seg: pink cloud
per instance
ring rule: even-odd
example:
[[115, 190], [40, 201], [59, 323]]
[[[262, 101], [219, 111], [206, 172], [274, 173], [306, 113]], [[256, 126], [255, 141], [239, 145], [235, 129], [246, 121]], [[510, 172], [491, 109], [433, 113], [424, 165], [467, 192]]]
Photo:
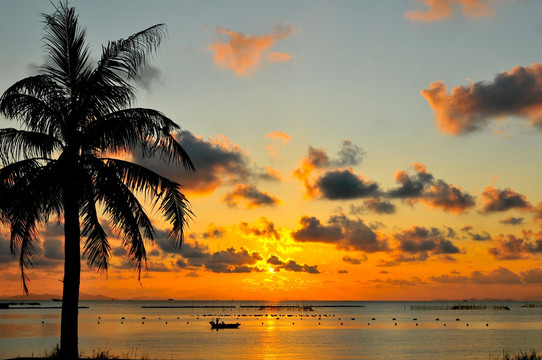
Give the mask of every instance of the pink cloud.
[[[247, 35], [223, 28], [217, 28], [219, 34], [231, 37], [228, 42], [217, 41], [207, 48], [214, 53], [213, 57], [215, 65], [225, 69], [234, 71], [238, 76], [243, 75], [243, 76], [250, 75], [253, 70], [262, 65], [262, 61], [264, 54], [272, 48], [277, 41], [284, 39], [296, 31], [295, 27], [287, 24], [283, 25], [276, 25], [271, 33], [260, 36], [255, 36]], [[291, 54], [279, 52], [272, 52], [267, 55], [265, 59], [272, 62], [284, 62], [288, 61], [292, 58]]]
[[422, 10], [410, 10], [405, 13], [405, 18], [412, 20], [414, 22], [430, 22], [453, 17], [457, 9], [460, 8], [464, 16], [477, 18], [493, 16], [494, 12], [489, 4], [497, 1], [495, 0], [413, 0], [416, 2], [423, 2], [428, 9]]
[[493, 82], [480, 81], [472, 83], [466, 86], [455, 86], [449, 94], [445, 82], [439, 81], [431, 83], [428, 88], [421, 91], [422, 96], [426, 98], [434, 112], [441, 132], [456, 135], [472, 132], [485, 127], [490, 120], [498, 120], [504, 117], [515, 116], [528, 118], [534, 127], [542, 127], [542, 64], [535, 63], [529, 67], [516, 66], [510, 71], [505, 71], [496, 75]]

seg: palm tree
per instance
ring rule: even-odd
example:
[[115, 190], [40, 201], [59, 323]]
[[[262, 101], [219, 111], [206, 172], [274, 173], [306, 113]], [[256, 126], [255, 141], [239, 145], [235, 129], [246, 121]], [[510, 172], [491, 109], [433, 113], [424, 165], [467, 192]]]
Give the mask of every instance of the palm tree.
[[61, 1], [52, 15], [44, 15], [44, 49], [52, 64], [43, 66], [39, 75], [25, 78], [7, 89], [0, 99], [0, 112], [9, 119], [17, 120], [21, 129], [7, 128], [0, 131], [0, 220], [11, 228], [11, 253], [18, 258], [24, 291], [28, 293], [26, 269], [32, 264], [40, 224], [55, 216], [64, 220], [65, 252], [60, 350], [63, 359], [78, 358], [78, 310], [81, 250], [89, 265], [101, 272], [107, 271], [110, 252], [108, 237], [98, 218], [102, 213], [120, 235], [130, 262], [140, 276], [146, 265], [145, 242], [155, 240], [156, 233], [140, 199], [143, 195], [152, 205], [156, 205], [165, 219], [171, 223], [170, 239], [177, 247], [182, 244], [184, 227], [192, 215], [188, 201], [180, 191], [180, 185], [142, 166], [120, 159], [119, 152], [140, 151], [146, 156], [157, 156], [168, 164], [182, 165], [186, 170], [195, 171], [192, 161], [174, 136], [181, 128], [157, 110], [130, 107], [135, 97], [135, 90], [130, 81], [138, 78], [149, 57], [158, 47], [165, 34], [165, 25], [159, 24], [120, 40], [103, 45], [100, 61], [94, 66], [90, 63], [84, 28], [80, 25], [74, 8]]

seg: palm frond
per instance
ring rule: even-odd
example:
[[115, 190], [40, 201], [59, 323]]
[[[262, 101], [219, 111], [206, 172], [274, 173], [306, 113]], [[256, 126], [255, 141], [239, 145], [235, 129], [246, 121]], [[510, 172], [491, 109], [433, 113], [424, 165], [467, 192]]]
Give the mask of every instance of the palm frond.
[[51, 155], [62, 148], [62, 143], [52, 136], [42, 133], [29, 131], [19, 130], [11, 128], [6, 128], [4, 129], [0, 129], [0, 160], [3, 164], [7, 164], [18, 161], [22, 159], [35, 158], [50, 158]]
[[100, 160], [89, 157], [84, 165], [93, 170], [95, 175], [95, 179], [94, 183], [96, 200], [104, 206], [104, 213], [108, 215], [112, 227], [120, 231], [123, 235], [123, 244], [128, 250], [129, 261], [138, 273], [138, 278], [140, 278], [141, 270], [146, 261], [145, 239], [153, 241], [156, 236], [153, 226], [143, 207], [137, 198], [123, 182], [118, 177], [116, 173]]
[[100, 272], [107, 272], [110, 255], [111, 246], [109, 244], [107, 235], [99, 221], [96, 206], [96, 196], [95, 196], [92, 182], [89, 181], [83, 184], [83, 191], [84, 193], [81, 206], [82, 226], [82, 230], [81, 235], [87, 238], [84, 245], [84, 255], [87, 257], [88, 265], [96, 268]]
[[89, 51], [88, 46], [85, 41], [85, 29], [80, 26], [78, 22], [78, 16], [75, 12], [75, 8], [69, 8], [67, 2], [60, 2], [59, 6], [55, 8], [56, 11], [51, 15], [43, 14], [45, 26], [44, 45], [45, 50], [56, 66], [45, 65], [43, 68], [45, 73], [49, 75], [59, 83], [65, 87], [69, 95], [74, 101], [81, 89], [78, 89], [78, 81], [80, 77], [89, 67]]
[[96, 71], [97, 73], [110, 74], [121, 73], [127, 76], [128, 79], [137, 79], [142, 69], [146, 64], [150, 55], [158, 48], [163, 39], [166, 34], [166, 24], [158, 24], [136, 33], [125, 39], [110, 42], [102, 50], [102, 56]]
[[173, 225], [169, 235], [170, 239], [176, 245], [180, 247], [184, 237], [184, 229], [188, 224], [188, 220], [192, 218], [193, 214], [189, 206], [189, 203], [185, 196], [180, 192], [180, 185], [140, 165], [117, 159], [107, 159], [107, 166], [114, 171], [121, 180], [134, 192], [141, 192], [151, 199], [154, 204], [160, 202], [160, 209], [165, 219]]
[[195, 167], [186, 152], [171, 133], [181, 129], [177, 124], [160, 112], [152, 109], [138, 108], [133, 108], [118, 111], [97, 119], [84, 131], [85, 139], [89, 148], [93, 148], [101, 152], [112, 151], [132, 151], [139, 147], [143, 150], [144, 157], [158, 154], [162, 160], [177, 165], [182, 164], [187, 171], [194, 171]]
[[67, 104], [60, 87], [46, 75], [39, 75], [26, 78], [16, 83], [6, 90], [0, 99], [0, 112], [8, 118], [21, 121], [28, 130], [39, 132], [55, 136], [59, 133], [60, 128], [64, 122], [64, 115], [62, 111], [66, 108]]

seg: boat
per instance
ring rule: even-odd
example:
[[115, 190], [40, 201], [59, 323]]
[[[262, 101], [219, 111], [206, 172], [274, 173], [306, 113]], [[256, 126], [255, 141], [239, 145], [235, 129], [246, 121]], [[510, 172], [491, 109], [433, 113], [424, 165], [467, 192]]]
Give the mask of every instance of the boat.
[[211, 327], [213, 329], [236, 329], [242, 324], [238, 323], [224, 323], [224, 321], [220, 322], [218, 317], [216, 320], [217, 321], [210, 321]]

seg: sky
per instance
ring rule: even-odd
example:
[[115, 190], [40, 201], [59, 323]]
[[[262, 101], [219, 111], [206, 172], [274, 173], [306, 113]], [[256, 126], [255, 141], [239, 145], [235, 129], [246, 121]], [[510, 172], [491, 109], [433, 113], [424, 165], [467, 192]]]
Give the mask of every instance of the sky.
[[[167, 24], [168, 34], [137, 84], [137, 106], [157, 109], [182, 126], [179, 140], [197, 166], [195, 174], [129, 153], [125, 157], [180, 182], [195, 214], [180, 250], [167, 241], [168, 224], [149, 208], [159, 238], [147, 244], [148, 268], [139, 282], [116, 235], [111, 233], [112, 255], [108, 274], [98, 274], [83, 261], [81, 289], [83, 296], [102, 295], [119, 299], [412, 300], [490, 298], [542, 300], [542, 93], [542, 1], [529, 0], [217, 1], [71, 0], [86, 28], [93, 59], [98, 60], [103, 45], [159, 23]], [[42, 13], [53, 13], [51, 2], [4, 0], [0, 5], [0, 88], [2, 92], [18, 80], [33, 75], [46, 60], [40, 43], [43, 35]], [[30, 294], [61, 294], [63, 263], [63, 230], [56, 220], [42, 226], [34, 268], [30, 272]], [[9, 228], [0, 230], [0, 298], [22, 294], [19, 268], [9, 253]], [[0, 127], [17, 127], [16, 123], [0, 117]]]

